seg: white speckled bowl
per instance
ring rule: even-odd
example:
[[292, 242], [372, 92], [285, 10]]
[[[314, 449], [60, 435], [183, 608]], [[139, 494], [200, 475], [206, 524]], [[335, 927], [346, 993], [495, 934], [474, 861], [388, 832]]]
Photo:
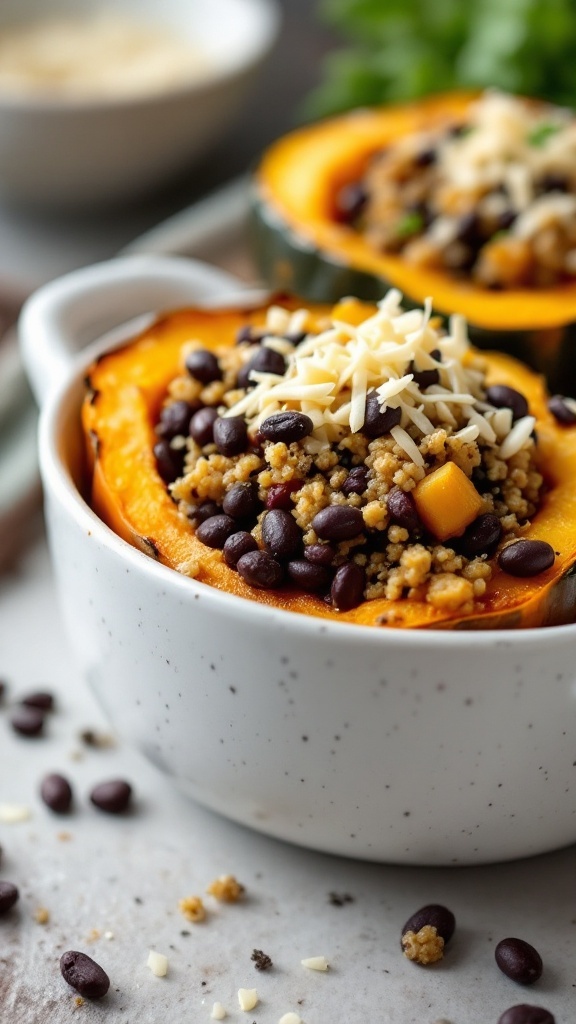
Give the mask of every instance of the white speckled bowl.
[[132, 96], [108, 95], [83, 96], [0, 90], [0, 197], [31, 206], [84, 207], [139, 198], [201, 160], [226, 131], [247, 100], [255, 80], [278, 35], [280, 18], [276, 0], [69, 0], [2, 0], [0, 7], [0, 30], [40, 20], [80, 18], [107, 10], [176, 33], [203, 53], [212, 66], [205, 75], [162, 90], [155, 87]]
[[140, 256], [79, 271], [43, 288], [26, 305], [20, 325], [24, 357], [33, 386], [43, 405], [40, 451], [53, 560], [70, 637], [89, 680], [119, 731], [201, 802], [231, 818], [278, 837], [332, 853], [407, 864], [472, 864], [536, 854], [576, 841], [576, 626], [503, 632], [406, 632], [333, 623], [272, 609], [218, 592], [165, 568], [119, 539], [91, 511], [78, 489], [80, 438], [78, 415], [85, 369], [96, 353], [133, 331], [127, 327], [78, 356], [72, 350], [134, 315], [225, 295], [236, 283], [222, 273], [188, 261]]

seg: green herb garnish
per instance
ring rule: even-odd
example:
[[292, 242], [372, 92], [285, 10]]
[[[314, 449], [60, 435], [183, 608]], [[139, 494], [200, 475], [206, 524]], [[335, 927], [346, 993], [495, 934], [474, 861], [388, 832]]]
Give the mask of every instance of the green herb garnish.
[[416, 211], [405, 214], [397, 224], [395, 233], [398, 238], [405, 239], [419, 233], [424, 227], [424, 218], [422, 214]]
[[331, 52], [323, 66], [321, 83], [306, 103], [305, 116], [316, 117], [363, 105], [376, 104], [460, 88], [496, 87], [504, 91], [536, 97], [562, 105], [573, 105], [576, 94], [576, 21], [574, 0], [476, 0], [466, 3], [461, 0], [347, 0], [316, 0], [319, 15], [341, 35], [342, 47]]
[[536, 148], [543, 148], [547, 143], [549, 139], [560, 131], [561, 125], [553, 122], [542, 122], [529, 133], [526, 140], [529, 145]]

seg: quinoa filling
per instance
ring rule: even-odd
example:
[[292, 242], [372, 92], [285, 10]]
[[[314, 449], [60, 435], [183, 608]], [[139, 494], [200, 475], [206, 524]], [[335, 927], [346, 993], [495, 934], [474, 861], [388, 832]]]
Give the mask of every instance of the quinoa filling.
[[415, 266], [444, 270], [490, 289], [547, 288], [576, 277], [576, 120], [573, 111], [489, 90], [471, 106], [466, 121], [416, 133], [399, 139], [372, 159], [362, 179], [343, 188], [336, 199], [339, 217], [352, 223], [378, 251], [398, 253]]
[[524, 567], [518, 575], [536, 575], [554, 561], [554, 552], [531, 550], [544, 542], [519, 541], [538, 505], [544, 480], [537, 467], [535, 421], [522, 394], [505, 385], [486, 386], [482, 359], [468, 345], [464, 320], [453, 316], [448, 334], [439, 332], [429, 308], [403, 311], [400, 294], [392, 289], [371, 314], [355, 300], [344, 300], [323, 324], [306, 309], [291, 312], [278, 305], [270, 307], [263, 330], [247, 327], [211, 352], [192, 339], [182, 349], [181, 372], [170, 383], [157, 425], [156, 465], [181, 513], [203, 544], [222, 551], [222, 558], [254, 588], [293, 586], [317, 595], [342, 612], [372, 598], [424, 600], [438, 609], [468, 613], [481, 603], [497, 560], [505, 571], [513, 547]]

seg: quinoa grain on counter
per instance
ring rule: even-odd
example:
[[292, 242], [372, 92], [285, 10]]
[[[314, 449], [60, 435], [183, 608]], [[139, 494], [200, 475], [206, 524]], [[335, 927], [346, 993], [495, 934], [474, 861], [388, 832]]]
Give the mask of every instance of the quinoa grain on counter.
[[269, 589], [290, 585], [319, 596], [341, 612], [373, 598], [424, 600], [437, 609], [468, 613], [481, 601], [495, 564], [513, 575], [535, 576], [554, 562], [554, 552], [548, 543], [520, 540], [540, 501], [543, 479], [538, 467], [535, 421], [522, 394], [504, 385], [485, 386], [483, 360], [468, 347], [464, 321], [454, 316], [448, 334], [442, 334], [431, 317], [430, 308], [404, 311], [398, 291], [390, 290], [372, 316], [357, 300], [345, 300], [320, 327], [306, 308], [290, 312], [279, 305], [271, 306], [263, 329], [244, 328], [235, 343], [210, 353], [192, 338], [182, 349], [181, 372], [170, 382], [156, 428], [155, 454], [158, 469], [181, 513], [204, 544], [213, 549], [254, 588]]

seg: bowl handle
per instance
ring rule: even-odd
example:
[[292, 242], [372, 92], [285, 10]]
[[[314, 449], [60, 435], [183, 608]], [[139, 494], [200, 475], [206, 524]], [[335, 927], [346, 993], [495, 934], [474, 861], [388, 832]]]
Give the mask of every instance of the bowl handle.
[[54, 386], [68, 378], [78, 353], [108, 331], [137, 316], [192, 304], [203, 305], [249, 290], [239, 279], [217, 268], [193, 259], [150, 255], [119, 258], [74, 271], [43, 286], [25, 302], [18, 325], [20, 343], [24, 365], [37, 401], [41, 406]]

